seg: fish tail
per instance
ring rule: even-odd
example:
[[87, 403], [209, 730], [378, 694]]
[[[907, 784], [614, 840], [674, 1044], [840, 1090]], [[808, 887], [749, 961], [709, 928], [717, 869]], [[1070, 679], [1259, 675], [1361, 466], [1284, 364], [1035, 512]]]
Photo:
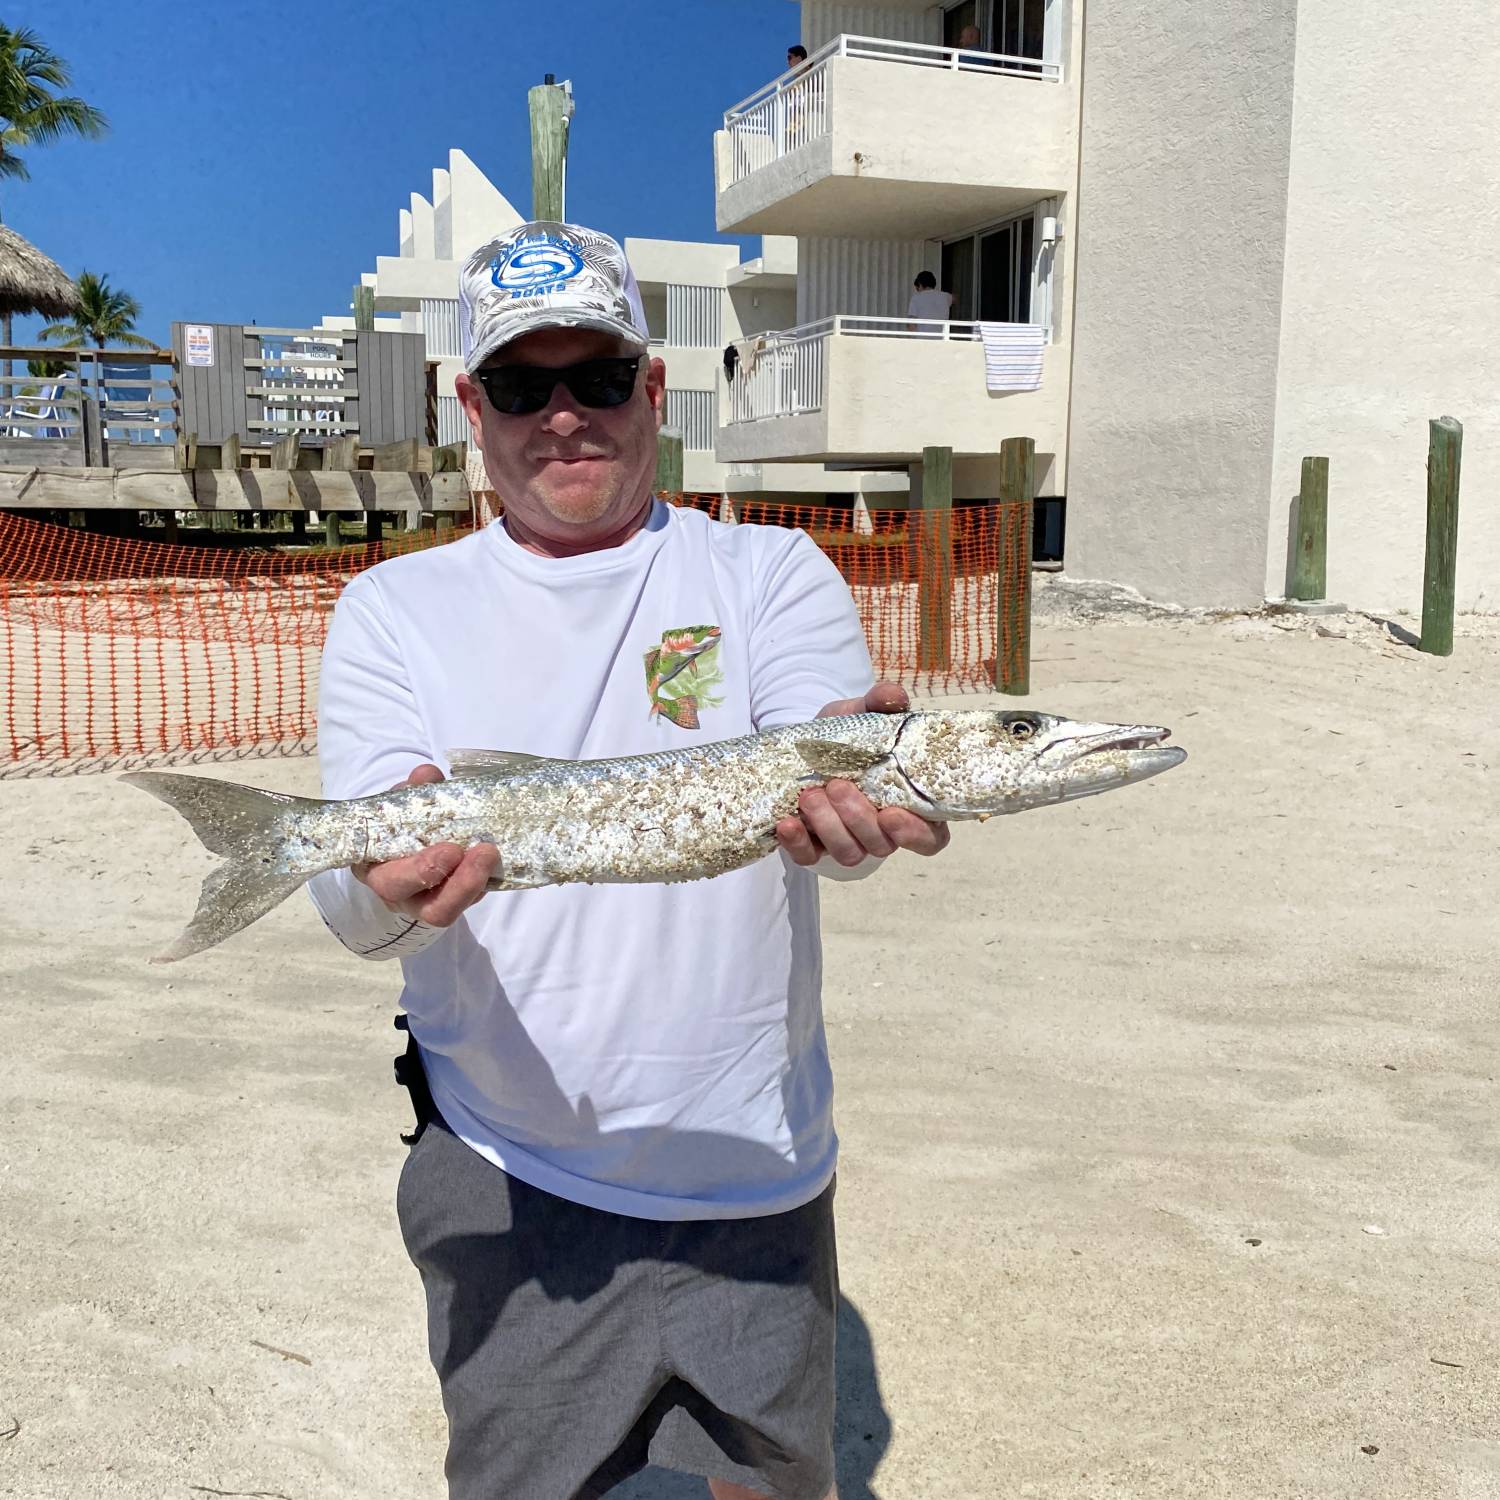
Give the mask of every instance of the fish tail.
[[177, 939], [151, 961], [161, 963], [176, 961], [214, 945], [251, 924], [298, 889], [315, 871], [289, 872], [287, 815], [316, 809], [322, 802], [195, 776], [166, 772], [135, 772], [119, 778], [163, 800], [186, 819], [205, 848], [225, 859], [205, 877], [194, 917]]
[[697, 699], [695, 695], [685, 694], [673, 700], [664, 710], [671, 721], [679, 727], [689, 729], [700, 728]]

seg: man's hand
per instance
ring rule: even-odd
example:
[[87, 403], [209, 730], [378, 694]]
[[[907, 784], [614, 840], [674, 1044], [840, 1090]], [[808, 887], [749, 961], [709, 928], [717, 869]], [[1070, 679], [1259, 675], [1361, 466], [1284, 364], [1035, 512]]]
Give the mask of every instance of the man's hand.
[[[826, 853], [846, 868], [860, 864], [868, 856], [885, 857], [901, 847], [929, 857], [948, 845], [951, 833], [945, 823], [932, 823], [902, 808], [878, 808], [848, 780], [834, 779], [821, 788], [806, 788], [799, 797], [799, 816], [786, 817], [776, 825], [777, 842], [797, 865], [812, 866]], [[862, 697], [836, 701], [825, 706], [817, 717], [828, 717], [866, 712], [902, 713], [910, 707], [907, 693], [897, 683], [879, 682]]]
[[[353, 874], [391, 908], [431, 926], [446, 928], [486, 893], [486, 882], [499, 870], [499, 851], [493, 844], [481, 843], [465, 849], [454, 843], [431, 844], [416, 853], [354, 868]], [[419, 765], [396, 789], [444, 781], [443, 773], [432, 764]]]

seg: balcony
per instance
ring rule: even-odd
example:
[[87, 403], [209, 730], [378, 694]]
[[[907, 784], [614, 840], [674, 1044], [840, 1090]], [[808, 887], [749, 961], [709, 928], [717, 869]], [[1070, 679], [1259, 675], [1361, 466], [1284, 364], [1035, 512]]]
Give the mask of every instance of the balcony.
[[925, 446], [949, 446], [959, 458], [992, 458], [1006, 436], [1029, 436], [1036, 440], [1041, 493], [1063, 494], [1068, 368], [1068, 346], [1051, 342], [1042, 350], [1042, 380], [1038, 389], [994, 392], [987, 390], [985, 354], [976, 323], [842, 316], [756, 338], [730, 386], [727, 419], [717, 435], [716, 454], [721, 463], [748, 463], [790, 460], [901, 465], [917, 459]]
[[1077, 91], [1063, 82], [1061, 62], [841, 34], [813, 54], [804, 69], [783, 75], [726, 113], [715, 143], [718, 229], [738, 233], [903, 237], [917, 219], [940, 237], [1018, 210], [1042, 198], [1069, 191], [1076, 171]]

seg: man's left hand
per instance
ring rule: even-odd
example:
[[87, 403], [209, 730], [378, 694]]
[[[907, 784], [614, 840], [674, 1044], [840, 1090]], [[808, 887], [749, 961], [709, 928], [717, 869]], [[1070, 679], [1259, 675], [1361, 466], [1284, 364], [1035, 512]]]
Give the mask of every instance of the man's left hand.
[[[933, 855], [948, 845], [951, 833], [945, 823], [932, 823], [903, 808], [878, 808], [851, 782], [836, 778], [820, 788], [806, 788], [799, 797], [799, 816], [784, 817], [776, 826], [776, 837], [781, 847], [796, 864], [810, 867], [826, 854], [845, 867], [857, 866], [868, 856], [886, 857], [900, 847], [925, 856]], [[870, 712], [903, 713], [910, 707], [907, 693], [897, 683], [879, 682], [862, 697], [832, 702], [819, 711], [818, 718]]]

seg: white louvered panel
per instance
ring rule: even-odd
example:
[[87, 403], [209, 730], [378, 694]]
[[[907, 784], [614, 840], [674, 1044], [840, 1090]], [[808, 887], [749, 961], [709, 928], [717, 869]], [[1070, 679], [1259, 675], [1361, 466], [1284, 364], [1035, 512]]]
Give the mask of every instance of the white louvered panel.
[[799, 327], [837, 314], [896, 317], [906, 315], [915, 276], [937, 257], [935, 247], [925, 240], [870, 240], [842, 237], [804, 237], [798, 243], [797, 320]]
[[469, 428], [457, 396], [438, 396], [437, 401], [437, 424], [439, 445], [470, 441]]
[[421, 319], [428, 357], [458, 357], [461, 353], [458, 302], [456, 298], [423, 298], [421, 302]]
[[802, 0], [802, 42], [812, 51], [841, 34], [936, 44], [942, 44], [942, 12], [940, 7], [912, 7], [877, 4], [859, 0]]
[[666, 425], [682, 431], [684, 451], [713, 451], [716, 420], [716, 392], [709, 390], [668, 389]]
[[698, 348], [717, 348], [721, 346], [723, 288], [718, 287], [669, 283], [667, 290], [667, 319], [666, 342], [668, 346]]

